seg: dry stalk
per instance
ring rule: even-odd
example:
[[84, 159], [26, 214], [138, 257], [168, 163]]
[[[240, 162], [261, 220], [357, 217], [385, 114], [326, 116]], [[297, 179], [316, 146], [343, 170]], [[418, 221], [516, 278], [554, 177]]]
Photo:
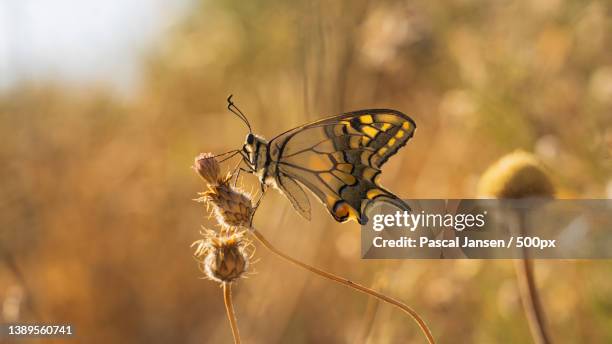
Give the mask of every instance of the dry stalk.
[[223, 289], [224, 299], [227, 315], [229, 320], [235, 344], [240, 344], [241, 342], [235, 314], [233, 306], [231, 290], [231, 282], [224, 282], [222, 285]]
[[283, 259], [299, 267], [325, 278], [345, 286], [374, 297], [398, 308], [412, 317], [416, 321], [427, 340], [431, 344], [435, 343], [434, 338], [429, 328], [425, 322], [415, 310], [403, 303], [393, 298], [387, 296], [374, 290], [353, 282], [347, 279], [304, 263], [284, 253], [271, 244], [259, 231], [252, 227], [250, 233], [266, 248]]

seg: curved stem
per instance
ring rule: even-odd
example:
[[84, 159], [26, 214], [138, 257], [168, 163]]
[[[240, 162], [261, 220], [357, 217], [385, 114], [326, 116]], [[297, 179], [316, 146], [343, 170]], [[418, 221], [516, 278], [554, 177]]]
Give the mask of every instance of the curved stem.
[[368, 302], [361, 321], [361, 326], [360, 326], [362, 330], [358, 333], [356, 338], [353, 342], [364, 343], [368, 343], [368, 339], [371, 333], [380, 301], [379, 299], [373, 297], [369, 297]]
[[[536, 284], [534, 276], [533, 266], [533, 262], [529, 257], [529, 252], [527, 248], [523, 247], [520, 253], [522, 259], [515, 259], [515, 269], [517, 276], [519, 287], [519, 292], [529, 326], [535, 343], [540, 344], [550, 344], [552, 341], [547, 327], [545, 314]], [[527, 230], [525, 214], [519, 212], [517, 222], [517, 232], [522, 236], [527, 235]]]
[[240, 337], [237, 322], [233, 306], [231, 292], [231, 283], [225, 282], [222, 284], [223, 288], [224, 300], [228, 318], [229, 320], [235, 344], [241, 344]]
[[550, 344], [551, 342], [547, 329], [543, 310], [535, 282], [533, 274], [532, 260], [526, 259], [522, 259], [520, 260], [515, 260], [515, 265], [517, 276], [519, 283], [519, 288], [522, 302], [534, 340], [538, 344]]
[[375, 297], [400, 309], [411, 316], [417, 323], [430, 344], [436, 343], [431, 332], [424, 320], [420, 317], [418, 313], [404, 303], [380, 293], [376, 291], [336, 275], [317, 268], [302, 262], [290, 256], [275, 248], [260, 232], [253, 228], [252, 227], [250, 233], [252, 233], [259, 242], [269, 250], [284, 259], [302, 268], [328, 279], [336, 282], [345, 286]]

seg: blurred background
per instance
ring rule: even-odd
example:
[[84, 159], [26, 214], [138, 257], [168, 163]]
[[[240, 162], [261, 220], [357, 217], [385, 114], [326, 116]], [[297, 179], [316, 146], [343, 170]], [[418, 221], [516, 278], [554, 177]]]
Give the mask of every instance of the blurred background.
[[[479, 175], [496, 159], [518, 148], [535, 153], [549, 169], [561, 198], [612, 198], [612, 3], [608, 1], [550, 0], [524, 1], [398, 1], [390, 0], [208, 1], [116, 0], [101, 2], [69, 0], [0, 0], [0, 322], [72, 323], [80, 343], [231, 343], [220, 286], [202, 278], [189, 245], [200, 238], [200, 226], [215, 226], [201, 205], [192, 201], [205, 184], [190, 168], [196, 154], [240, 148], [246, 134], [246, 127], [224, 109], [229, 93], [249, 118], [256, 132], [270, 138], [285, 130], [328, 115], [364, 108], [389, 107], [410, 114], [419, 125], [414, 139], [386, 164], [382, 184], [403, 198], [474, 198]], [[532, 340], [518, 297], [512, 261], [446, 260], [363, 261], [359, 257], [360, 228], [356, 223], [336, 224], [321, 205], [313, 203], [313, 222], [304, 221], [278, 193], [270, 192], [258, 212], [255, 225], [280, 248], [301, 259], [399, 298], [419, 311], [441, 343], [523, 343]], [[245, 343], [392, 343], [424, 340], [413, 321], [393, 308], [290, 266], [260, 248], [256, 253], [255, 273], [235, 285], [235, 307], [242, 336]], [[612, 262], [603, 261], [537, 261], [536, 275], [556, 343], [612, 343]], [[255, 188], [256, 179], [246, 177], [245, 189]]]

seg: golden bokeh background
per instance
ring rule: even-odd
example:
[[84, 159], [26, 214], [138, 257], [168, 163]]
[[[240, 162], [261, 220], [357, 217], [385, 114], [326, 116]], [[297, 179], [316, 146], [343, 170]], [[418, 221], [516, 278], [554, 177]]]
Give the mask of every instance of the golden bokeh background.
[[[205, 185], [189, 166], [199, 152], [221, 152], [241, 147], [247, 131], [225, 108], [229, 93], [249, 118], [256, 132], [269, 138], [285, 130], [328, 115], [364, 108], [391, 107], [411, 115], [419, 126], [414, 139], [386, 164], [381, 182], [403, 198], [474, 198], [479, 177], [494, 160], [518, 148], [533, 152], [551, 172], [561, 198], [610, 198], [612, 183], [612, 4], [608, 1], [543, 0], [533, 1], [366, 1], [198, 1], [179, 24], [163, 35], [143, 59], [146, 67], [141, 88], [133, 98], [118, 97], [101, 85], [69, 86], [60, 82], [20, 83], [0, 94], [0, 307], [3, 321], [69, 323], [75, 326], [77, 339], [43, 341], [85, 343], [231, 343], [220, 286], [202, 278], [189, 245], [200, 238], [200, 226], [214, 227], [201, 205], [192, 201]], [[321, 205], [313, 203], [313, 221], [303, 220], [277, 192], [268, 193], [254, 223], [276, 246], [310, 263], [382, 291], [409, 304], [425, 318], [440, 343], [524, 343], [532, 340], [518, 296], [512, 261], [501, 260], [360, 260], [359, 253], [360, 228], [356, 223], [336, 224]], [[235, 306], [244, 343], [378, 343], [423, 342], [422, 335], [413, 321], [395, 309], [296, 268], [258, 248], [252, 276], [235, 284]], [[537, 280], [556, 343], [612, 343], [612, 292], [610, 260], [592, 261], [537, 261]], [[244, 177], [245, 189], [257, 189], [256, 178]]]

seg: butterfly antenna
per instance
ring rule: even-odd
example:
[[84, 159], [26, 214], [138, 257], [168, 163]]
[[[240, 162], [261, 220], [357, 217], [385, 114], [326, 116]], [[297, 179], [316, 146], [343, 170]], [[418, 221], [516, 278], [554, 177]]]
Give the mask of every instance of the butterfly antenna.
[[236, 154], [240, 151], [233, 149], [235, 150], [232, 150], [222, 153], [214, 155], [213, 158], [216, 158], [227, 155], [228, 154], [232, 154], [232, 153]]
[[234, 151], [230, 154], [224, 158], [219, 161], [219, 163], [222, 163], [230, 159], [239, 153], [239, 152], [240, 151], [236, 150]]
[[232, 100], [233, 95], [229, 95], [227, 99], [228, 105], [227, 107], [229, 111], [236, 115], [239, 118], [245, 123], [248, 128], [250, 133], [252, 133], [252, 129], [250, 124], [247, 118], [241, 110], [236, 106]]

